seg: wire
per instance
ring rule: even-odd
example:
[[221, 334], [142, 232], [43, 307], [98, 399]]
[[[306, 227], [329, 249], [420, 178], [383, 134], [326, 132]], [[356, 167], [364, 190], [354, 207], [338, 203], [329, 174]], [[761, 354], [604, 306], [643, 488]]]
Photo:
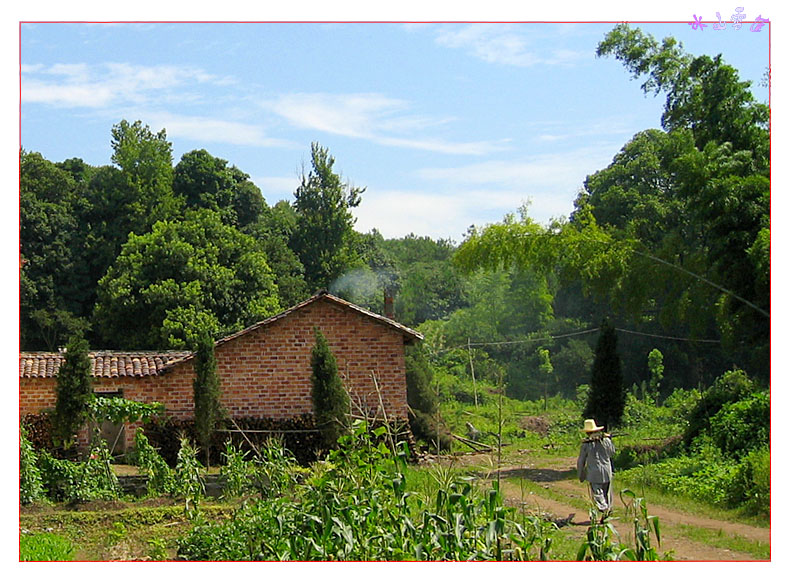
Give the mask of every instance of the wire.
[[[469, 347], [498, 346], [548, 341], [575, 336], [593, 333], [599, 331], [599, 328], [594, 328], [568, 333], [543, 337], [509, 341], [488, 341], [472, 342], [461, 345], [450, 347], [436, 351], [436, 355], [442, 353], [458, 349], [468, 349]], [[646, 333], [619, 328], [615, 328], [616, 331], [628, 334], [668, 340], [701, 343], [722, 343], [717, 339], [698, 339]]]

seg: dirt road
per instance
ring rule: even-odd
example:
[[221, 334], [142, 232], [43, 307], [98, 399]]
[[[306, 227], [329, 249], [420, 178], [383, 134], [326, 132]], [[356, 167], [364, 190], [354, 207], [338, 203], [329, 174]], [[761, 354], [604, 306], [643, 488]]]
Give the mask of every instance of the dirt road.
[[[589, 516], [577, 506], [556, 501], [549, 496], [550, 491], [584, 503], [588, 500], [586, 483], [580, 483], [576, 477], [575, 458], [540, 459], [533, 463], [527, 457], [522, 464], [501, 469], [502, 488], [507, 504], [514, 507], [521, 507], [540, 514], [547, 514], [554, 518], [574, 517], [561, 529], [577, 533], [582, 540], [589, 525]], [[755, 561], [755, 557], [746, 553], [702, 543], [685, 535], [684, 526], [709, 529], [725, 537], [737, 537], [770, 545], [770, 529], [752, 526], [741, 523], [718, 520], [691, 514], [678, 510], [648, 503], [648, 513], [659, 517], [662, 539], [660, 553], [672, 551], [672, 558], [681, 561]], [[623, 521], [624, 511], [622, 503], [616, 495], [613, 523], [619, 534], [630, 534], [631, 524]], [[516, 481], [520, 477], [538, 484], [539, 489], [522, 487]], [[475, 464], [471, 457], [461, 464]], [[487, 478], [493, 478], [493, 474], [489, 473]]]

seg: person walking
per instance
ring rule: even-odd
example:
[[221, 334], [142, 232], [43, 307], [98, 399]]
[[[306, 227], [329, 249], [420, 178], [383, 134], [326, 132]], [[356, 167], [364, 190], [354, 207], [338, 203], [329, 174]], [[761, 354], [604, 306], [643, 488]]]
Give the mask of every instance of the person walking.
[[597, 425], [594, 419], [586, 419], [584, 423], [585, 438], [582, 442], [579, 456], [577, 462], [577, 471], [580, 482], [588, 481], [593, 502], [604, 520], [610, 514], [613, 508], [612, 482], [613, 472], [612, 459], [615, 449], [610, 437], [603, 433], [604, 428]]

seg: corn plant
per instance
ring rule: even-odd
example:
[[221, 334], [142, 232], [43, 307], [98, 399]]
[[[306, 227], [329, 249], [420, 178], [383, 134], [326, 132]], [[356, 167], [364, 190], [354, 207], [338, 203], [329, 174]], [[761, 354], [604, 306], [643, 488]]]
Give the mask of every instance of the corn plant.
[[175, 494], [183, 496], [185, 501], [185, 514], [192, 519], [197, 516], [199, 504], [205, 493], [205, 483], [202, 473], [203, 467], [197, 459], [197, 451], [186, 436], [180, 439], [180, 448], [178, 453], [174, 477], [175, 485]]
[[618, 534], [611, 522], [610, 517], [606, 516], [600, 517], [597, 509], [593, 508], [590, 511], [590, 526], [587, 531], [586, 539], [581, 545], [577, 553], [576, 561], [619, 561], [627, 550], [616, 541]]
[[643, 498], [639, 498], [630, 490], [626, 489], [620, 492], [621, 499], [626, 509], [626, 517], [631, 516], [633, 520], [635, 549], [624, 550], [624, 555], [630, 559], [638, 561], [659, 561], [659, 556], [656, 550], [651, 546], [650, 535], [652, 530], [660, 547], [660, 529], [658, 517], [648, 515], [646, 503]]
[[[247, 502], [227, 521], [218, 524], [200, 523], [180, 542], [178, 556], [191, 560], [296, 560], [300, 561], [447, 560], [500, 560], [546, 558], [550, 543], [546, 525], [515, 521], [513, 510], [504, 506], [497, 485], [482, 496], [469, 482], [448, 474], [429, 500], [409, 490], [404, 472], [406, 448], [382, 440], [382, 428], [369, 432], [365, 423], [353, 425], [349, 434], [340, 438], [340, 449], [331, 452], [306, 481], [289, 485], [288, 492]], [[282, 452], [274, 445], [274, 459], [282, 461]]]
[[246, 454], [242, 451], [233, 445], [232, 441], [228, 440], [225, 444], [225, 451], [222, 456], [225, 461], [220, 470], [220, 476], [224, 478], [225, 482], [223, 490], [224, 495], [232, 497], [244, 494], [250, 482], [251, 464], [246, 458]]

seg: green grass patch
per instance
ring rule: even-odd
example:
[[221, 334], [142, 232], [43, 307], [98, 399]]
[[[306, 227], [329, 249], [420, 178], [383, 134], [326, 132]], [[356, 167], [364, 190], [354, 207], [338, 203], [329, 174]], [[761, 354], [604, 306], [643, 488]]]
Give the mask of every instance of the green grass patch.
[[712, 547], [723, 549], [727, 549], [748, 554], [759, 560], [765, 560], [771, 557], [769, 544], [751, 539], [742, 536], [732, 535], [720, 530], [687, 525], [676, 525], [672, 527], [671, 532], [695, 541], [706, 544]]
[[68, 561], [74, 559], [74, 547], [70, 541], [66, 537], [53, 533], [48, 533], [37, 533], [23, 534], [20, 538], [20, 561]]

